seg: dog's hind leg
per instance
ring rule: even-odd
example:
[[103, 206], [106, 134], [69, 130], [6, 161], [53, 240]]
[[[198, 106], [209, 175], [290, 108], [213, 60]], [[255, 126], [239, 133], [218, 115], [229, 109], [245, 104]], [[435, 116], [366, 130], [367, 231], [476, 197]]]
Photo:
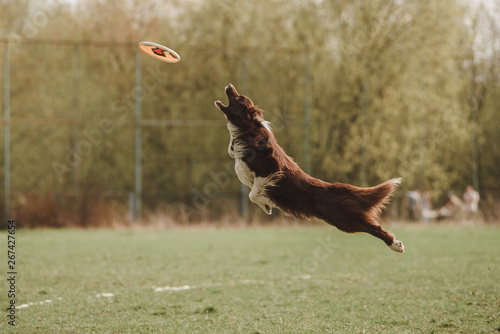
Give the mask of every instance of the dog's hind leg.
[[362, 217], [349, 215], [349, 216], [340, 215], [338, 215], [336, 220], [324, 220], [327, 222], [345, 232], [350, 233], [357, 233], [361, 232], [370, 234], [375, 237], [383, 241], [391, 249], [396, 252], [403, 253], [405, 249], [403, 243], [396, 239], [395, 235], [381, 227], [379, 223], [372, 217]]
[[[366, 232], [384, 241], [392, 250], [400, 253], [404, 252], [404, 246], [402, 242], [396, 239], [394, 234], [382, 228], [377, 221], [379, 214], [397, 185], [401, 182], [401, 178], [395, 178], [373, 187], [367, 188], [361, 188], [346, 184], [338, 183], [330, 184], [329, 189], [332, 206], [325, 205], [321, 206], [321, 212], [324, 218], [319, 217], [342, 230], [349, 233]], [[319, 192], [316, 196], [318, 203], [323, 193]]]
[[377, 224], [367, 224], [366, 227], [368, 227], [364, 231], [384, 241], [392, 250], [396, 252], [403, 253], [404, 251], [404, 245], [401, 241], [397, 240], [393, 234], [385, 230], [380, 226]]
[[275, 184], [272, 181], [272, 175], [271, 175], [267, 177], [256, 177], [254, 180], [253, 186], [250, 192], [249, 196], [250, 200], [260, 206], [266, 214], [270, 215], [272, 212], [273, 203], [266, 195], [266, 188]]

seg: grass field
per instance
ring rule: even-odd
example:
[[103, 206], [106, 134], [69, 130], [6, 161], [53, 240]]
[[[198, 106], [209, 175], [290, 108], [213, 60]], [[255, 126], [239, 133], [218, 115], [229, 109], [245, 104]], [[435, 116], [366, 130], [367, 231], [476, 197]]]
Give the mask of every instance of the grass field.
[[[368, 235], [347, 235], [325, 225], [325, 227], [173, 230], [152, 231], [127, 230], [19, 230], [16, 234], [16, 260], [18, 273], [16, 280], [16, 328], [7, 324], [8, 282], [2, 279], [0, 299], [4, 314], [1, 318], [0, 332], [31, 333], [492, 333], [500, 331], [500, 229], [492, 227], [453, 227], [396, 226], [392, 229], [405, 244], [406, 254], [394, 253], [380, 241]], [[1, 252], [7, 254], [7, 235], [4, 230], [0, 235]], [[2, 277], [7, 276], [7, 259], [4, 255], [1, 265]]]

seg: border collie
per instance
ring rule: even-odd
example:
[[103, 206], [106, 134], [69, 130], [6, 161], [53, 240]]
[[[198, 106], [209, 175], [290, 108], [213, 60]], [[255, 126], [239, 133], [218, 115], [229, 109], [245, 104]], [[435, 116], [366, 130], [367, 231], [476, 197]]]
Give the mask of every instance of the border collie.
[[250, 200], [260, 206], [267, 214], [271, 214], [273, 206], [300, 219], [316, 218], [324, 221], [347, 233], [366, 232], [382, 240], [395, 252], [404, 252], [404, 245], [391, 233], [383, 229], [377, 221], [378, 216], [394, 190], [401, 183], [401, 178], [395, 178], [371, 188], [361, 188], [341, 183], [330, 183], [314, 178], [302, 171], [295, 161], [285, 153], [276, 141], [269, 123], [263, 119], [263, 110], [257, 108], [249, 98], [238, 93], [231, 84], [224, 89], [229, 101], [227, 106], [218, 101], [214, 103], [225, 115], [230, 136], [228, 154], [235, 159], [235, 171], [240, 181], [251, 189], [249, 196]]

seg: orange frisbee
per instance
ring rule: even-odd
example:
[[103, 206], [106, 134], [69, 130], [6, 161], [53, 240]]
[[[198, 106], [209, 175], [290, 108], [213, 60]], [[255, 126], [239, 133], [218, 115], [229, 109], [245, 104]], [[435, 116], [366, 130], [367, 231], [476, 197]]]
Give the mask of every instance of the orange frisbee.
[[138, 44], [139, 49], [146, 54], [152, 57], [168, 63], [175, 63], [180, 61], [180, 56], [174, 51], [164, 46], [159, 44], [146, 41], [143, 41]]

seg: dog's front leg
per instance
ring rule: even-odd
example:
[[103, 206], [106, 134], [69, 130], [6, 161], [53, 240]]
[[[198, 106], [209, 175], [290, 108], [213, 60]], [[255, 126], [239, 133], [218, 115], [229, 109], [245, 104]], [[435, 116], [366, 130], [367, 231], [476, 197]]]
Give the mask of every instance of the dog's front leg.
[[249, 195], [250, 200], [260, 206], [263, 210], [268, 215], [272, 214], [272, 203], [270, 199], [266, 195], [266, 188], [269, 182], [269, 177], [264, 178], [262, 177], [256, 177]]

